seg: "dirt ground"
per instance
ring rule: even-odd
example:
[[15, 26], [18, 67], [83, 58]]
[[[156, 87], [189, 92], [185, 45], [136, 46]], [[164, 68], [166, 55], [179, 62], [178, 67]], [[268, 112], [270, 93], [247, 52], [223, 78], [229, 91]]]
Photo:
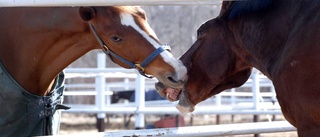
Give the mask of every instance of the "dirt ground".
[[[60, 131], [60, 135], [72, 134], [87, 133], [97, 133], [96, 124], [96, 120], [95, 115], [91, 114], [80, 114], [66, 113], [62, 113]], [[107, 119], [105, 119], [106, 125], [105, 132], [111, 131], [130, 130], [134, 129], [134, 117], [132, 117], [128, 128], [125, 128], [123, 115], [114, 115], [109, 117], [109, 121], [107, 124]], [[220, 115], [220, 124], [241, 123], [247, 123], [253, 121], [253, 115], [235, 115], [232, 122], [232, 115]], [[193, 117], [193, 126], [208, 125], [216, 125], [216, 115], [197, 115]], [[260, 137], [297, 137], [296, 132], [279, 132], [281, 133], [276, 133], [260, 134]], [[161, 118], [161, 116], [150, 115], [146, 115], [146, 125], [153, 125], [153, 123]], [[260, 122], [267, 121], [271, 116], [262, 115], [258, 117]], [[184, 116], [184, 119], [187, 127], [190, 125], [190, 116]], [[274, 120], [284, 120], [283, 116], [277, 115]], [[253, 137], [253, 135], [237, 135], [236, 137]], [[236, 136], [228, 136], [230, 137], [234, 137]]]

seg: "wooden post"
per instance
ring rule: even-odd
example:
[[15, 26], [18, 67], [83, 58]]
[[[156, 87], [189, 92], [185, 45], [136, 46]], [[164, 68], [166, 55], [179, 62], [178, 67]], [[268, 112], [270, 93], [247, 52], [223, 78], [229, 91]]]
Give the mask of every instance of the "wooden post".
[[219, 125], [220, 123], [220, 115], [216, 115], [216, 124]]
[[179, 115], [176, 115], [175, 119], [176, 117], [176, 127], [180, 127], [180, 120]]
[[[253, 118], [253, 122], [258, 122], [259, 120], [259, 115], [254, 115]], [[261, 135], [259, 134], [254, 134], [254, 137], [259, 137]]]
[[97, 125], [98, 132], [104, 132], [105, 130], [105, 125], [104, 118], [99, 118], [98, 115], [96, 119], [97, 119], [96, 125]]

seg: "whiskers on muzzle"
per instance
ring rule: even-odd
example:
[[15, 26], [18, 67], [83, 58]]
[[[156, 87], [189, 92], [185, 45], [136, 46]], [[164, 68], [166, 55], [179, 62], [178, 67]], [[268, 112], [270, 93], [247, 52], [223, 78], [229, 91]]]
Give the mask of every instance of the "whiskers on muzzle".
[[191, 103], [189, 99], [187, 98], [183, 92], [182, 92], [179, 97], [179, 101], [176, 107], [181, 113], [185, 114], [194, 112], [195, 108], [195, 105]]

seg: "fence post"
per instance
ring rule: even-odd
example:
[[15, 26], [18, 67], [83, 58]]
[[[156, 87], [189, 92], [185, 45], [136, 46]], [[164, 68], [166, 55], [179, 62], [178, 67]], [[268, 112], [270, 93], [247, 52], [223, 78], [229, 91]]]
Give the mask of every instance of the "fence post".
[[[214, 97], [216, 97], [216, 104], [217, 106], [221, 106], [222, 102], [222, 98], [221, 94], [218, 94]], [[220, 124], [220, 116], [218, 113], [216, 116], [216, 123], [217, 125]]]
[[[271, 97], [273, 105], [274, 105], [277, 100], [276, 98], [276, 94], [274, 86], [271, 86], [272, 97]], [[272, 115], [272, 121], [275, 121], [276, 119], [276, 115]]]
[[129, 85], [128, 87], [130, 80], [129, 82], [129, 78], [125, 78], [124, 80], [125, 86], [125, 90], [129, 90]]
[[[259, 101], [260, 97], [260, 90], [259, 71], [255, 69], [253, 69], [252, 78], [252, 86], [253, 98], [253, 102], [254, 104], [253, 109], [258, 110], [260, 109], [260, 104], [259, 106], [260, 99]], [[258, 122], [259, 117], [258, 115], [254, 115], [253, 120], [254, 122]], [[254, 137], [259, 137], [259, 134], [254, 134]]]
[[[232, 92], [231, 99], [231, 105], [233, 108], [236, 104], [235, 100], [236, 102], [235, 92], [235, 88], [231, 88], [233, 89], [230, 89], [231, 94]], [[232, 114], [231, 117], [231, 121], [234, 122], [234, 114]]]
[[[135, 95], [135, 105], [137, 109], [137, 111], [144, 108], [145, 106], [145, 78], [137, 72], [136, 84]], [[135, 116], [135, 128], [138, 129], [143, 129], [145, 126], [145, 120], [144, 114], [140, 113], [136, 113]]]
[[[96, 93], [95, 100], [96, 105], [100, 111], [101, 110], [105, 107], [105, 97], [104, 93], [105, 89], [105, 80], [104, 76], [100, 75], [97, 75], [95, 81], [96, 79], [96, 89], [97, 95]], [[106, 116], [106, 114], [104, 113], [98, 113], [97, 116], [97, 127], [99, 132], [103, 132], [105, 128], [105, 125], [104, 120]], [[97, 67], [98, 69], [105, 68], [106, 66], [106, 58], [105, 54], [101, 53], [98, 53], [97, 58]]]
[[259, 103], [260, 101], [260, 88], [259, 71], [255, 69], [254, 70], [252, 74], [252, 84], [253, 98], [253, 102], [254, 104], [253, 109], [258, 110], [260, 109]]

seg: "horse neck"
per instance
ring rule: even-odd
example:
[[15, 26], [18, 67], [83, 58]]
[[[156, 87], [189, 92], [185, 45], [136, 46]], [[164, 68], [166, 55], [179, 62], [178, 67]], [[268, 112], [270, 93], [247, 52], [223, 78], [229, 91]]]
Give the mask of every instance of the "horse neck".
[[[288, 6], [278, 6], [283, 8], [270, 11], [266, 16], [258, 16], [244, 19], [235, 21], [237, 25], [231, 27], [238, 45], [237, 49], [242, 49], [234, 51], [240, 56], [244, 56], [247, 63], [264, 73], [267, 77], [271, 78], [277, 62], [279, 58], [282, 54], [285, 47], [285, 43], [288, 36], [290, 32], [291, 26], [287, 25], [294, 21], [294, 14], [290, 13], [290, 7]], [[287, 3], [282, 3], [284, 5]], [[242, 55], [245, 53], [247, 55]]]
[[[0, 53], [1, 61], [4, 65], [12, 77], [26, 90], [33, 94], [40, 95], [46, 95], [52, 84], [55, 78], [61, 71], [75, 60], [94, 48], [93, 45], [97, 45], [97, 43], [94, 39], [86, 23], [79, 17], [77, 8], [48, 8], [44, 9], [38, 8], [22, 8], [22, 12], [17, 9], [12, 10], [8, 9], [4, 10], [0, 15], [3, 17], [7, 11], [12, 16], [20, 16], [33, 15], [33, 13], [42, 13], [37, 16], [28, 16], [28, 19], [20, 18], [16, 18], [11, 20], [9, 19], [3, 22], [0, 34], [3, 36], [8, 36], [0, 40], [1, 49]], [[8, 24], [15, 21], [14, 25], [10, 25]]]

